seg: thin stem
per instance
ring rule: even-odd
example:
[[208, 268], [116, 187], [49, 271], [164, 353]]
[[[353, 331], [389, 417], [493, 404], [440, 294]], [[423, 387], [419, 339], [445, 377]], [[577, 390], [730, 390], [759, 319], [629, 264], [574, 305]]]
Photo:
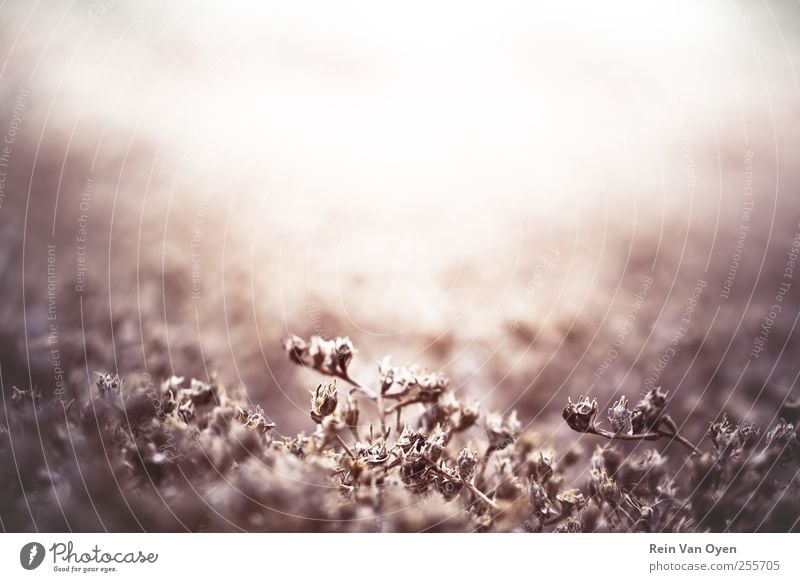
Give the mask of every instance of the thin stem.
[[388, 393], [383, 394], [385, 399], [394, 400], [400, 400], [404, 397], [407, 396], [410, 391], [409, 389], [398, 392]]
[[462, 478], [461, 481], [471, 492], [481, 499], [496, 511], [500, 511], [499, 507], [494, 501], [489, 498], [470, 482]]
[[345, 450], [350, 457], [354, 460], [356, 459], [355, 455], [352, 452], [348, 446], [342, 438], [337, 432], [335, 435], [336, 438]]
[[[458, 480], [474, 494], [496, 511], [501, 511], [498, 505], [475, 486], [467, 480], [462, 477], [458, 477]], [[439, 475], [450, 480], [454, 480], [453, 476], [448, 474], [436, 465], [432, 465], [430, 468]]]
[[586, 432], [590, 434], [594, 434], [610, 440], [623, 440], [628, 441], [651, 440], [657, 440], [663, 436], [661, 433], [646, 433], [638, 434], [616, 433], [597, 427], [590, 427]]
[[347, 373], [340, 373], [336, 375], [354, 387], [363, 395], [376, 403], [381, 424], [381, 430], [384, 435], [386, 432], [386, 410], [384, 404], [384, 397], [382, 393], [378, 392], [377, 393], [361, 382], [353, 378]]
[[669, 415], [664, 415], [661, 420], [662, 423], [666, 425], [668, 429], [672, 432], [672, 436], [673, 436], [680, 442], [691, 449], [695, 453], [700, 453], [700, 452], [695, 445], [680, 435], [678, 429], [677, 425]]
[[675, 440], [688, 448], [694, 453], [699, 453], [698, 449], [689, 441], [676, 433], [670, 433], [659, 429], [659, 431], [639, 434], [616, 433], [597, 427], [590, 427], [586, 432], [589, 434], [594, 434], [610, 440], [637, 441], [644, 440], [658, 440], [663, 437], [667, 437]]
[[659, 432], [660, 434], [666, 437], [673, 439], [682, 444], [686, 447], [691, 450], [692, 453], [699, 454], [700, 450], [696, 446], [686, 439], [680, 435], [676, 433]]
[[389, 414], [408, 406], [419, 403], [423, 403], [427, 401], [422, 398], [416, 397], [400, 401], [390, 407], [385, 411]]
[[377, 396], [377, 404], [379, 416], [381, 423], [381, 430], [384, 435], [386, 434], [386, 411], [385, 407], [383, 394], [379, 393]]

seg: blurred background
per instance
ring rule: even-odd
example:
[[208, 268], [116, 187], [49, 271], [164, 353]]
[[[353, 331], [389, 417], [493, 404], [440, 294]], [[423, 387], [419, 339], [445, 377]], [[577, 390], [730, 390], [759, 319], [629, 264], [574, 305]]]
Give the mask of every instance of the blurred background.
[[449, 374], [459, 394], [479, 399], [486, 409], [518, 409], [523, 425], [553, 439], [575, 440], [559, 417], [568, 396], [595, 395], [603, 408], [622, 393], [635, 401], [646, 387], [660, 384], [673, 395], [672, 414], [697, 439], [720, 411], [764, 424], [797, 410], [799, 270], [794, 262], [800, 241], [800, 81], [800, 7], [793, 2], [577, 1], [540, 5], [532, 3], [346, 2], [147, 2], [73, 1], [0, 3], [0, 341], [0, 374], [6, 396], [13, 385], [37, 387], [45, 394], [87, 391], [94, 371], [208, 378], [215, 371], [225, 383], [244, 387], [286, 434], [308, 427], [308, 391], [319, 378], [288, 363], [279, 342], [290, 334], [351, 337], [359, 351], [353, 369], [366, 382], [375, 381], [375, 362], [385, 355]]

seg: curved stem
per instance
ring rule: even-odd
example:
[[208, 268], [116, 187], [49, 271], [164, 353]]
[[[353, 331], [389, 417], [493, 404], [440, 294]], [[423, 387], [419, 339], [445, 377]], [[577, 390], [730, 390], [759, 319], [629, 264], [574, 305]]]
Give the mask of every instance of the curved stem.
[[693, 453], [699, 454], [700, 452], [695, 445], [680, 435], [678, 429], [677, 425], [669, 415], [664, 415], [661, 420], [662, 423], [665, 424], [672, 434], [667, 436], [672, 436], [680, 442], [685, 446], [691, 449]]
[[355, 456], [350, 449], [341, 436], [337, 433], [336, 432], [336, 437], [338, 441], [350, 457], [355, 460], [356, 458]]
[[364, 384], [350, 376], [349, 373], [337, 373], [335, 375], [356, 388], [366, 397], [370, 399], [375, 401], [379, 400], [379, 395], [372, 390]]
[[694, 453], [698, 454], [700, 453], [699, 449], [687, 439], [683, 437], [676, 432], [672, 433], [668, 433], [660, 430], [660, 434], [665, 437], [673, 439], [682, 444], [689, 449]]
[[[467, 480], [462, 477], [456, 478], [475, 495], [496, 511], [500, 511], [499, 506], [478, 488]], [[450, 480], [454, 480], [454, 476], [450, 475], [435, 465], [429, 467], [436, 473]]]
[[592, 434], [611, 440], [633, 441], [646, 440], [658, 440], [663, 437], [666, 437], [675, 440], [691, 450], [694, 453], [699, 453], [698, 449], [689, 441], [676, 432], [667, 432], [660, 429], [655, 432], [644, 433], [639, 434], [616, 433], [597, 427], [591, 427], [585, 432]]
[[416, 399], [412, 398], [407, 400], [401, 401], [385, 410], [387, 414], [391, 414], [407, 406], [408, 406], [422, 402], [424, 402], [420, 399]]
[[651, 440], [658, 440], [663, 435], [659, 433], [646, 433], [638, 434], [616, 433], [597, 427], [591, 427], [586, 432], [590, 434], [594, 434], [610, 440], [623, 440], [628, 441]]
[[499, 506], [495, 502], [489, 498], [482, 492], [478, 488], [468, 481], [462, 478], [461, 481], [470, 491], [495, 510], [498, 511], [500, 510]]

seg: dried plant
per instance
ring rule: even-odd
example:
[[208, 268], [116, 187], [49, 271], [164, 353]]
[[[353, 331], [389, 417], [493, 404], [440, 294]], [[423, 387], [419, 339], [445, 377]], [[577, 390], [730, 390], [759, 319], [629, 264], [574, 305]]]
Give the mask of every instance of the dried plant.
[[609, 431], [600, 427], [596, 419], [598, 408], [597, 400], [581, 397], [573, 404], [570, 399], [563, 410], [562, 415], [572, 429], [578, 432], [593, 434], [612, 440], [658, 440], [665, 437], [679, 442], [694, 452], [695, 446], [679, 434], [677, 426], [670, 416], [663, 413], [667, 400], [667, 394], [657, 387], [648, 391], [632, 411], [628, 411], [626, 398], [622, 396], [608, 411], [608, 418], [613, 430]]
[[603, 522], [602, 529], [634, 531], [796, 531], [800, 522], [797, 475], [800, 459], [796, 427], [781, 420], [762, 440], [760, 430], [748, 423], [733, 424], [723, 415], [721, 421], [711, 423], [707, 433], [712, 448], [705, 453], [679, 434], [677, 425], [664, 411], [668, 400], [666, 392], [656, 388], [647, 392], [630, 412], [623, 396], [607, 411], [612, 430], [602, 429], [596, 419], [598, 405], [596, 400], [582, 397], [575, 403], [568, 401], [562, 415], [572, 430], [618, 441], [670, 439], [680, 443], [690, 451], [680, 467], [690, 475], [688, 487], [680, 491], [679, 480], [671, 473], [665, 457], [656, 450], [625, 456], [615, 447], [598, 448], [593, 457], [588, 489], [599, 514], [593, 518], [593, 527], [598, 527], [598, 516]]
[[[260, 406], [249, 403], [244, 390], [228, 390], [213, 377], [206, 382], [173, 376], [155, 385], [147, 375], [97, 373], [92, 395], [77, 393], [74, 402], [44, 401], [35, 390], [12, 389], [7, 426], [0, 426], [0, 456], [48, 469], [0, 476], [0, 492], [8, 499], [36, 496], [38, 508], [60, 503], [63, 512], [27, 512], [20, 503], [2, 513], [5, 528], [61, 530], [95, 530], [105, 528], [110, 515], [115, 530], [416, 531], [420, 530], [564, 532], [619, 531], [797, 531], [800, 511], [796, 478], [800, 457], [797, 427], [783, 420], [764, 434], [748, 423], [734, 424], [725, 417], [710, 424], [705, 441], [696, 446], [683, 436], [669, 414], [667, 393], [659, 388], [649, 390], [631, 410], [622, 396], [607, 411], [610, 428], [600, 426], [598, 400], [584, 396], [566, 405], [562, 416], [574, 431], [612, 441], [596, 448], [584, 468], [580, 446], [557, 455], [521, 424], [515, 411], [483, 413], [474, 401], [459, 398], [442, 372], [431, 373], [415, 365], [397, 366], [386, 357], [377, 364], [374, 387], [353, 378], [351, 367], [356, 350], [348, 338], [292, 337], [284, 345], [291, 362], [317, 371], [324, 377], [310, 393], [308, 432], [287, 437]], [[669, 457], [665, 446], [678, 443], [683, 454]], [[109, 482], [118, 484], [119, 495], [109, 494]], [[52, 427], [36, 438], [36, 426]], [[340, 393], [340, 381], [352, 388]]]

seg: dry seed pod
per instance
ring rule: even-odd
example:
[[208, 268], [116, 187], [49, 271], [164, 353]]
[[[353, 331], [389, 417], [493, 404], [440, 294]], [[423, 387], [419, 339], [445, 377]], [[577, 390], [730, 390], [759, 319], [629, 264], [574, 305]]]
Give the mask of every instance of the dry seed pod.
[[632, 434], [633, 430], [632, 426], [631, 413], [628, 409], [628, 403], [625, 396], [621, 396], [617, 402], [608, 410], [608, 418], [612, 429], [615, 433]]
[[578, 432], [589, 432], [595, 428], [595, 420], [598, 410], [598, 404], [596, 399], [592, 399], [580, 397], [577, 403], [573, 403], [568, 398], [568, 403], [561, 413], [563, 417], [571, 428]]
[[466, 448], [461, 450], [457, 458], [457, 464], [459, 476], [465, 480], [471, 479], [474, 474], [478, 462], [477, 453], [468, 448]]
[[338, 392], [336, 386], [336, 380], [334, 379], [329, 382], [318, 385], [316, 391], [312, 392], [311, 407], [310, 414], [315, 423], [320, 424], [324, 418], [331, 415], [336, 409], [338, 401]]

